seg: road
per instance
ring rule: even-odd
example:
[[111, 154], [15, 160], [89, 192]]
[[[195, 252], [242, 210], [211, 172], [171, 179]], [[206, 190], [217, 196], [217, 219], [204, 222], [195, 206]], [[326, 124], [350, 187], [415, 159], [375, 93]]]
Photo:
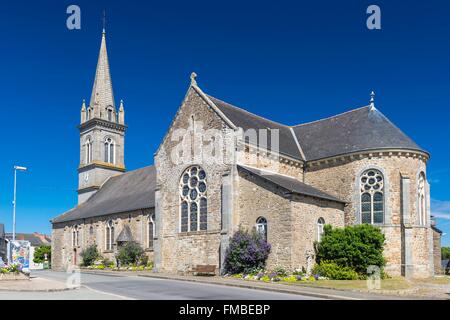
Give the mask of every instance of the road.
[[[82, 273], [80, 277], [82, 288], [74, 290], [59, 292], [51, 292], [45, 293], [39, 292], [31, 293], [0, 293], [0, 299], [19, 297], [19, 299], [68, 299], [72, 300], [83, 299], [95, 300], [96, 299], [135, 299], [158, 300], [190, 300], [195, 299], [206, 300], [210, 299], [221, 300], [315, 300], [319, 298], [301, 295], [272, 292], [261, 290], [240, 288], [211, 284], [196, 283], [177, 280], [172, 280], [132, 276], [106, 275], [90, 274]], [[36, 271], [31, 275], [58, 281], [65, 282], [70, 275], [64, 272], [48, 271]]]

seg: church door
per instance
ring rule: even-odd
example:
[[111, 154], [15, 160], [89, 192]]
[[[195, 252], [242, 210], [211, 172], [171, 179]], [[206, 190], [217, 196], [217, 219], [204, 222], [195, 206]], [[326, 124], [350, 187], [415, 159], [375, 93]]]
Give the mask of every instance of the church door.
[[73, 265], [76, 266], [77, 264], [77, 251], [75, 248], [73, 252], [73, 257], [72, 262], [73, 260]]

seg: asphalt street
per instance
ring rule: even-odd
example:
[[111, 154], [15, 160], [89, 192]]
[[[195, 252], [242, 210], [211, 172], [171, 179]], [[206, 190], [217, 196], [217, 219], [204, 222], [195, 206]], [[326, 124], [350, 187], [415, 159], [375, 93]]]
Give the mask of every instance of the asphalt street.
[[[190, 300], [195, 299], [206, 300], [210, 299], [223, 300], [315, 300], [319, 298], [301, 295], [272, 292], [263, 290], [239, 288], [219, 285], [198, 283], [182, 281], [133, 276], [107, 275], [88, 274], [83, 273], [79, 274], [82, 287], [79, 289], [60, 292], [52, 292], [44, 293], [40, 292], [14, 293], [0, 293], [0, 299], [64, 299], [77, 300], [84, 299], [88, 300], [121, 299], [173, 300]], [[74, 280], [73, 275], [64, 272], [48, 271], [35, 271], [31, 275], [53, 280], [65, 282], [70, 278], [69, 283]]]

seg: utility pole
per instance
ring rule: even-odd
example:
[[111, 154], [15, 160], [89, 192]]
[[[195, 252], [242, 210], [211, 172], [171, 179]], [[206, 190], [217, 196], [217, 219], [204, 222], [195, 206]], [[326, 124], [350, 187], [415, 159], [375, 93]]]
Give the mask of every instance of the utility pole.
[[13, 231], [12, 238], [13, 242], [15, 240], [16, 228], [16, 198], [17, 180], [17, 171], [27, 171], [27, 169], [26, 167], [18, 166], [14, 166], [14, 190], [13, 209]]

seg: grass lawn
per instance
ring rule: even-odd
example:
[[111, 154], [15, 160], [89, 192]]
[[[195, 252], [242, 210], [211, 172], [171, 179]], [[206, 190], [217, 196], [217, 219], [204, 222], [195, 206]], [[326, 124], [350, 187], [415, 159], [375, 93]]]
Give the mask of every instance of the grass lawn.
[[444, 285], [450, 285], [450, 276], [446, 275], [447, 276], [437, 276], [433, 278], [427, 279], [422, 279], [414, 280], [414, 282], [421, 284], [425, 284]]
[[[347, 289], [366, 290], [368, 289], [366, 280], [318, 280], [320, 281], [308, 282], [294, 282], [289, 284], [295, 285], [317, 287], [329, 288], [340, 289]], [[381, 280], [381, 290], [400, 290], [412, 288], [408, 281], [401, 277], [397, 277], [395, 278]]]

